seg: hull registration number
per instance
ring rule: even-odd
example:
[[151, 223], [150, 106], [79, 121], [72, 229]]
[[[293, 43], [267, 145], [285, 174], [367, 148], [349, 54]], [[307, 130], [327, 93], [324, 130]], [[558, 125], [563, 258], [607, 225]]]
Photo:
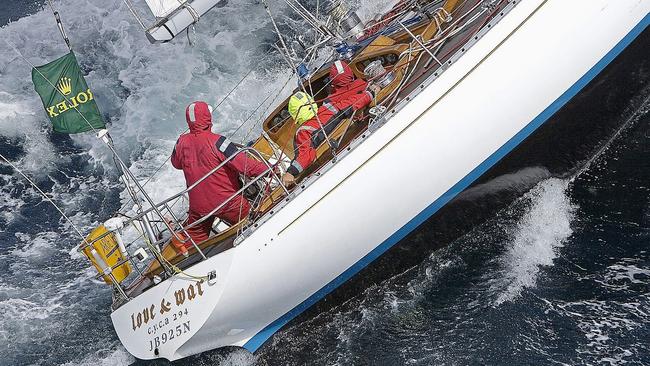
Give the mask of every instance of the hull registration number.
[[150, 346], [150, 351], [153, 351], [161, 346], [174, 339], [190, 331], [190, 320], [176, 326], [175, 328], [169, 329], [154, 338], [149, 340]]

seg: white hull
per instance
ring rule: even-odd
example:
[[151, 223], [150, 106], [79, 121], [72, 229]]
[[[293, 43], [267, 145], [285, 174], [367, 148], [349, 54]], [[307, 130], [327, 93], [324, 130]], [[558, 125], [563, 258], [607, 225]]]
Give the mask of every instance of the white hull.
[[[344, 282], [399, 240], [465, 188], [527, 137], [594, 77], [649, 23], [650, 0], [525, 0], [518, 4], [455, 63], [353, 150], [269, 219], [237, 246], [196, 265], [186, 272], [200, 276], [216, 269], [217, 277], [213, 284], [201, 283], [201, 296], [196, 281], [177, 277], [167, 280], [117, 309], [111, 314], [117, 334], [129, 352], [141, 359], [163, 357], [172, 360], [223, 346], [242, 346], [253, 351], [283, 325]], [[174, 292], [184, 288], [185, 302], [176, 306]], [[144, 309], [153, 310], [154, 317], [144, 324]], [[132, 318], [136, 321], [140, 312], [143, 325], [134, 330]], [[168, 312], [160, 313], [161, 303], [170, 303]], [[189, 301], [189, 285], [195, 297]]]

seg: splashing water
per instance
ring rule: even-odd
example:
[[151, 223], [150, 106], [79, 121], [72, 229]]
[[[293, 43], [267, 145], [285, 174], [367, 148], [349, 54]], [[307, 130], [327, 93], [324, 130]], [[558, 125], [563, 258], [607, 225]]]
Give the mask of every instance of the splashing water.
[[[119, 153], [139, 180], [144, 181], [162, 166], [145, 188], [156, 202], [184, 188], [183, 174], [165, 163], [179, 134], [186, 129], [184, 109], [191, 101], [204, 100], [213, 105], [225, 100], [213, 114], [214, 131], [230, 136], [237, 130], [234, 140], [247, 143], [260, 131], [260, 119], [293, 90], [292, 74], [270, 46], [276, 39], [263, 7], [256, 1], [234, 0], [204, 15], [191, 35], [193, 47], [182, 37], [163, 45], [150, 45], [122, 0], [60, 0], [53, 3], [61, 15], [87, 81], [92, 88]], [[0, 166], [0, 262], [0, 360], [9, 364], [95, 364], [125, 364], [132, 361], [117, 341], [108, 320], [110, 290], [89, 281], [94, 275], [86, 260], [74, 250], [79, 239], [73, 236], [69, 226], [28, 186], [14, 173]], [[54, 135], [30, 79], [30, 64], [41, 65], [64, 55], [67, 51], [48, 7], [0, 27], [3, 51], [0, 55], [0, 149], [52, 196], [84, 233], [113, 214], [129, 197], [120, 185], [108, 149], [90, 133], [68, 136]], [[288, 19], [279, 0], [270, 3], [281, 23]], [[72, 348], [83, 343], [85, 348], [62, 356], [52, 351], [61, 347]], [[365, 1], [361, 10], [371, 18], [377, 9], [373, 2]], [[136, 2], [140, 14], [147, 14], [143, 2]], [[226, 95], [240, 82], [239, 87], [226, 99]], [[363, 8], [373, 5], [373, 9], [364, 12]], [[19, 51], [29, 62], [25, 61], [13, 48]], [[88, 323], [95, 328], [88, 332]], [[49, 341], [49, 333], [56, 341]]]
[[504, 275], [499, 286], [506, 285], [506, 289], [499, 295], [495, 302], [496, 305], [512, 300], [521, 294], [522, 290], [535, 285], [541, 267], [551, 265], [558, 254], [558, 250], [572, 233], [571, 225], [576, 209], [571, 203], [566, 193], [568, 182], [553, 177], [540, 183], [521, 199], [528, 201], [528, 209], [512, 232], [507, 252], [502, 259], [504, 267]]
[[[338, 310], [281, 333], [258, 357], [236, 352], [225, 356], [201, 355], [189, 362], [204, 365], [299, 364], [540, 364], [555, 360], [566, 364], [595, 363], [620, 364], [648, 353], [646, 341], [650, 310], [648, 296], [632, 297], [635, 291], [647, 291], [650, 272], [646, 254], [638, 254], [642, 259], [611, 263], [595, 276], [581, 276], [568, 288], [581, 290], [590, 283], [617, 293], [616, 302], [597, 298], [600, 294], [559, 301], [535, 296], [565, 278], [552, 277], [560, 263], [557, 256], [581, 244], [573, 242], [577, 205], [569, 196], [566, 180], [548, 178], [548, 172], [535, 168], [525, 175], [540, 183], [502, 214], [432, 256], [421, 265], [367, 291]], [[263, 10], [256, 1], [235, 0], [203, 17], [192, 37], [196, 46], [191, 48], [183, 38], [165, 45], [150, 45], [121, 0], [55, 0], [82, 65], [119, 150], [137, 176], [144, 181], [166, 160], [176, 139], [185, 128], [184, 106], [197, 98], [216, 105], [251, 68], [255, 70], [215, 113], [215, 131], [231, 134], [270, 92], [287, 96], [294, 83], [282, 88], [290, 75], [278, 57], [268, 52], [274, 37]], [[0, 165], [0, 365], [127, 365], [134, 361], [116, 337], [109, 320], [110, 290], [91, 279], [95, 273], [75, 250], [78, 239], [69, 235], [70, 227], [15, 175]], [[6, 46], [0, 54], [0, 147], [45, 188], [84, 231], [110, 216], [126, 200], [106, 149], [90, 134], [62, 137], [49, 134], [50, 127], [29, 77], [29, 66]], [[66, 53], [50, 12], [44, 9], [0, 28], [0, 38], [10, 40], [33, 64], [43, 64]], [[166, 164], [146, 187], [156, 200], [184, 187], [182, 175]], [[258, 128], [265, 106], [234, 137], [245, 143]], [[362, 0], [360, 14], [365, 21], [384, 8], [382, 2]], [[510, 189], [510, 178], [469, 193]]]
[[[291, 346], [309, 344], [329, 352], [310, 356], [309, 361], [326, 364], [463, 364], [482, 363], [476, 352], [485, 346], [487, 339], [507, 338], [501, 323], [508, 321], [508, 306], [516, 306], [516, 299], [526, 287], [533, 289], [544, 270], [551, 266], [564, 242], [570, 238], [577, 205], [571, 204], [567, 191], [567, 180], [552, 178], [543, 179], [507, 209], [457, 240], [449, 246], [436, 251], [424, 263], [381, 284], [368, 289], [361, 295], [330, 313], [320, 314], [317, 318], [292, 329], [284, 330], [275, 340], [273, 346], [262, 350], [261, 359], [281, 360], [289, 365], [306, 361], [300, 354], [283, 355], [278, 352]], [[497, 188], [502, 186], [500, 179], [493, 182]], [[535, 176], [544, 177], [542, 169]]]
[[[61, 14], [76, 53], [121, 156], [139, 179], [145, 180], [167, 159], [179, 134], [186, 129], [184, 106], [197, 99], [216, 105], [253, 67], [252, 72], [219, 108], [214, 115], [214, 131], [230, 135], [270, 93], [275, 93], [235, 136], [235, 140], [248, 141], [260, 129], [259, 118], [291, 91], [292, 83], [283, 89], [292, 73], [278, 61], [279, 56], [269, 52], [269, 45], [274, 39], [262, 7], [254, 1], [235, 0], [203, 17], [193, 38], [194, 48], [182, 38], [168, 44], [150, 45], [121, 0], [61, 0], [53, 3]], [[108, 320], [111, 290], [90, 280], [94, 273], [75, 249], [79, 239], [73, 236], [69, 226], [16, 175], [0, 166], [0, 262], [0, 364], [127, 364], [134, 361], [119, 344]], [[0, 149], [52, 196], [83, 232], [109, 217], [126, 199], [107, 150], [91, 133], [68, 136], [53, 135], [39, 98], [31, 84], [29, 64], [13, 51], [14, 46], [31, 64], [42, 65], [65, 54], [67, 50], [58, 33], [51, 12], [46, 8], [0, 28], [4, 53], [0, 53]], [[183, 175], [166, 164], [146, 187], [155, 200], [160, 200], [184, 188]], [[62, 348], [77, 350], [64, 354], [54, 351]]]

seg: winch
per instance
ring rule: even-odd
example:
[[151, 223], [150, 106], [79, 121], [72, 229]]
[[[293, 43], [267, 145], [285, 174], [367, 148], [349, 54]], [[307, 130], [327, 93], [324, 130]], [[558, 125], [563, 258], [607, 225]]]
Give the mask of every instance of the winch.
[[394, 72], [390, 71], [386, 71], [382, 64], [381, 60], [376, 60], [365, 66], [364, 73], [369, 80], [371, 80], [377, 84], [382, 88], [387, 87], [395, 78]]
[[354, 38], [358, 39], [362, 37], [364, 33], [364, 29], [363, 24], [356, 12], [351, 10], [342, 0], [325, 0], [321, 6], [322, 13], [330, 17], [333, 24], [333, 29], [332, 30], [344, 39]]

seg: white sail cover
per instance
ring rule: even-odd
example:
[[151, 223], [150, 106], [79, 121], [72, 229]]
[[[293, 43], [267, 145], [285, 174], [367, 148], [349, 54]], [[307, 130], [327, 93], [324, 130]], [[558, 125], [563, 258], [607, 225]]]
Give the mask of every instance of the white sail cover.
[[166, 16], [187, 2], [187, 0], [145, 0], [148, 6], [156, 18], [162, 18]]

